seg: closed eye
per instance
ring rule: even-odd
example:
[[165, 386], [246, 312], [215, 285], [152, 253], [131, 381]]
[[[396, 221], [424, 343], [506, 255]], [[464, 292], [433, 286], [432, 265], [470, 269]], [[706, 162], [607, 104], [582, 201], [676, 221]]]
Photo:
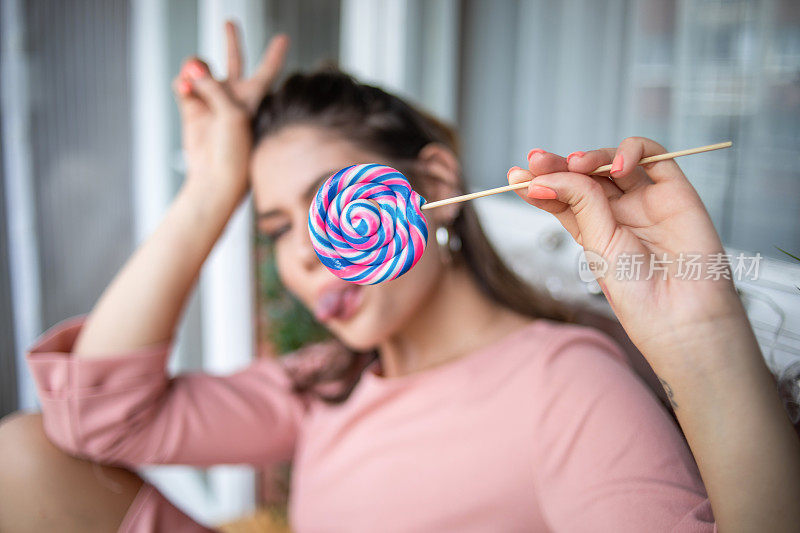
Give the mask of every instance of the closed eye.
[[290, 225], [284, 225], [277, 228], [268, 230], [259, 230], [259, 233], [267, 238], [273, 242], [274, 242], [278, 239], [290, 229]]

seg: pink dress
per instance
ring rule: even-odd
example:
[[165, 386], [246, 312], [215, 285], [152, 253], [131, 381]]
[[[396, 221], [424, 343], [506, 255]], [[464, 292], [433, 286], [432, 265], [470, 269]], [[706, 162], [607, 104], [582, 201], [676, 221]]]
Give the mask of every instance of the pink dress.
[[[174, 463], [204, 466], [223, 463], [267, 464], [292, 458], [294, 467], [289, 511], [293, 529], [298, 532], [523, 531], [716, 531], [711, 509], [693, 458], [669, 414], [628, 366], [623, 352], [606, 334], [587, 327], [537, 319], [490, 346], [430, 370], [398, 378], [382, 378], [376, 365], [367, 369], [349, 399], [341, 405], [331, 405], [295, 394], [280, 362], [260, 358], [244, 370], [223, 377], [194, 372], [169, 377], [164, 368], [172, 347], [171, 341], [100, 358], [75, 358], [71, 349], [87, 315], [79, 315], [55, 324], [36, 341], [26, 355], [38, 388], [47, 436], [57, 445], [72, 454], [96, 461], [132, 467], [145, 464]], [[145, 484], [127, 514], [120, 531], [208, 531], [169, 503], [154, 487]]]

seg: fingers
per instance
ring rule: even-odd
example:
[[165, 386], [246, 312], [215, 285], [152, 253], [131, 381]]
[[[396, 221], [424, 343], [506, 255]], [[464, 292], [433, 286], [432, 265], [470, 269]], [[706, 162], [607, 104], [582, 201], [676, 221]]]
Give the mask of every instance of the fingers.
[[[595, 169], [611, 163], [617, 150], [610, 148], [604, 148], [587, 152], [574, 152], [567, 157], [568, 171], [584, 174], [591, 174], [596, 176], [605, 175], [605, 173], [599, 174], [594, 174]], [[620, 192], [618, 196], [625, 192], [630, 191], [643, 185], [652, 184], [652, 182], [641, 167], [636, 167], [631, 171], [624, 175], [618, 172], [614, 172], [611, 176], [614, 184]]]
[[[583, 152], [574, 152], [565, 158], [539, 149], [535, 149], [530, 151], [528, 155], [529, 165], [529, 169], [532, 175], [541, 175], [569, 171], [587, 174], [599, 165], [593, 167], [588, 172], [582, 169], [590, 165], [583, 165], [580, 170], [575, 170], [573, 167], [579, 166], [581, 157], [597, 158], [591, 152], [587, 154]], [[607, 178], [600, 176], [591, 176], [603, 189], [605, 195], [610, 198], [615, 198], [622, 195], [623, 191]], [[530, 191], [517, 191], [523, 198]]]
[[[555, 200], [555, 196], [552, 198], [546, 198], [547, 192], [543, 191], [544, 194], [530, 196], [531, 185], [526, 188], [514, 190], [518, 195], [527, 202], [537, 206], [555, 214], [556, 212], [561, 211], [566, 207], [563, 203]], [[530, 171], [514, 166], [509, 169], [507, 176], [509, 184], [512, 185], [530, 181], [535, 177]]]
[[189, 66], [196, 58], [191, 58], [184, 62], [183, 66], [178, 76], [173, 79], [172, 86], [178, 104], [180, 115], [185, 119], [189, 118], [201, 111], [206, 109], [206, 106], [200, 98], [193, 92], [191, 80], [189, 76]]
[[191, 95], [191, 83], [186, 79], [180, 75], [174, 78], [172, 82], [172, 87], [177, 96], [181, 98], [185, 98]]
[[[553, 214], [576, 241], [581, 242], [579, 229], [573, 213], [569, 210], [569, 205], [552, 197], [556, 193], [548, 189], [532, 188], [530, 186], [526, 189], [519, 189], [515, 191], [521, 198], [531, 205]], [[529, 171], [516, 166], [509, 169], [507, 177], [510, 184], [520, 183], [532, 180], [535, 176]], [[528, 194], [533, 194], [533, 196], [528, 196]], [[552, 198], [544, 198], [550, 196]]]
[[567, 171], [567, 161], [564, 157], [539, 149], [533, 149], [528, 154], [529, 169], [532, 174], [537, 175], [546, 174], [554, 172]]
[[263, 56], [261, 61], [254, 74], [252, 79], [258, 83], [260, 91], [266, 91], [278, 76], [283, 68], [289, 44], [289, 37], [284, 34], [280, 34], [272, 38]]
[[238, 108], [228, 93], [224, 85], [212, 77], [207, 65], [202, 61], [198, 59], [193, 59], [186, 64], [185, 69], [185, 77], [191, 84], [192, 92], [198, 96], [209, 108], [216, 112], [223, 111], [236, 111]]
[[570, 154], [567, 159], [568, 163], [568, 167], [570, 171], [585, 174], [591, 174], [599, 167], [610, 163], [614, 155], [615, 150], [611, 148], [604, 148], [585, 152], [581, 151], [577, 151]]
[[[567, 166], [566, 159], [558, 155], [539, 149], [533, 149], [528, 154], [528, 159], [529, 167], [528, 171], [518, 172], [511, 172], [520, 167], [513, 167], [509, 171], [508, 176], [510, 184], [520, 183], [524, 181], [530, 181], [534, 176], [567, 170]], [[528, 189], [517, 189], [515, 192], [526, 201], [531, 204], [544, 209], [552, 213], [566, 209], [566, 205], [560, 202], [556, 205], [552, 202], [542, 202], [543, 198], [533, 198], [528, 195], [530, 188]]]
[[[612, 165], [611, 174], [614, 179], [623, 178], [634, 172], [642, 158], [668, 152], [665, 148], [651, 139], [640, 137], [629, 137], [622, 141], [616, 151]], [[687, 180], [674, 159], [647, 164], [642, 167], [652, 181], [656, 183], [664, 181], [677, 180]]]
[[535, 177], [531, 184], [531, 190], [535, 187], [544, 187], [554, 192], [558, 201], [565, 203], [574, 216], [577, 227], [582, 239], [580, 243], [588, 250], [594, 251], [604, 256], [612, 242], [613, 237], [617, 228], [617, 224], [603, 186], [598, 180], [586, 175], [570, 172], [558, 172]]
[[[571, 154], [566, 158], [536, 148], [528, 153], [529, 171], [514, 167], [508, 171], [509, 184], [521, 183], [527, 181], [534, 180], [528, 188], [514, 191], [528, 203], [553, 214], [578, 243], [582, 245], [584, 241], [574, 213], [569, 204], [558, 197], [556, 192], [541, 185], [539, 178], [534, 176], [549, 175], [561, 172], [566, 172], [573, 159], [575, 154]], [[605, 198], [617, 198], [624, 193], [608, 178], [601, 176], [585, 176], [588, 181], [593, 183], [592, 187], [598, 187]]]
[[241, 48], [239, 32], [236, 25], [233, 21], [229, 20], [225, 24], [225, 29], [227, 45], [228, 80], [236, 80], [240, 79], [243, 73]]

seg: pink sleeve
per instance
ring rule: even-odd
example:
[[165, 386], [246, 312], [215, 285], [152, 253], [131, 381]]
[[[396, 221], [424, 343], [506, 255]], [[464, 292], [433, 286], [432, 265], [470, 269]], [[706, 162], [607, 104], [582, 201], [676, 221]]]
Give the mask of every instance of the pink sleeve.
[[27, 351], [26, 358], [36, 384], [42, 409], [45, 432], [54, 443], [71, 454], [101, 462], [129, 466], [163, 463], [174, 463], [204, 466], [229, 463], [264, 464], [288, 459], [292, 455], [296, 437], [305, 409], [304, 401], [292, 391], [289, 380], [275, 360], [260, 359], [241, 371], [225, 376], [215, 376], [198, 372], [190, 372], [171, 377], [167, 375], [165, 366], [172, 347], [171, 341], [97, 358], [74, 357], [72, 347], [88, 315], [79, 315], [64, 320], [44, 332]]
[[617, 344], [602, 332], [583, 326], [566, 326], [539, 361], [537, 390], [543, 395], [537, 398], [536, 425], [540, 430], [535, 456], [542, 508], [551, 528], [558, 531], [717, 531], [711, 508], [693, 458], [674, 421], [652, 392], [628, 367], [626, 357]]

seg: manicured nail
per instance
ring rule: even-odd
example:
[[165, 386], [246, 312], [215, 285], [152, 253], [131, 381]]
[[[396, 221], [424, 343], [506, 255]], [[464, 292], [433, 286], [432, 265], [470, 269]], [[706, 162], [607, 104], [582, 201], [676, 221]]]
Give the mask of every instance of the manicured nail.
[[544, 150], [536, 148], [529, 151], [527, 156], [527, 160], [530, 162], [533, 155], [538, 154], [542, 154], [546, 153]]
[[624, 158], [622, 153], [617, 153], [612, 163], [612, 166], [610, 172], [612, 174], [619, 172], [623, 170], [624, 162]]
[[567, 163], [569, 164], [571, 158], [574, 157], [583, 157], [586, 153], [582, 151], [576, 151], [569, 154], [566, 159]]
[[184, 79], [181, 79], [178, 84], [178, 91], [181, 96], [185, 96], [189, 94], [191, 91], [191, 85], [189, 81]]
[[202, 78], [206, 76], [206, 71], [198, 62], [194, 62], [189, 63], [186, 68], [188, 76], [192, 79], [198, 79]]
[[527, 196], [533, 199], [556, 199], [558, 194], [554, 190], [544, 186], [534, 184], [530, 184]]
[[522, 170], [520, 167], [516, 166], [512, 166], [507, 172], [507, 177], [509, 177], [512, 171], [517, 170]]

